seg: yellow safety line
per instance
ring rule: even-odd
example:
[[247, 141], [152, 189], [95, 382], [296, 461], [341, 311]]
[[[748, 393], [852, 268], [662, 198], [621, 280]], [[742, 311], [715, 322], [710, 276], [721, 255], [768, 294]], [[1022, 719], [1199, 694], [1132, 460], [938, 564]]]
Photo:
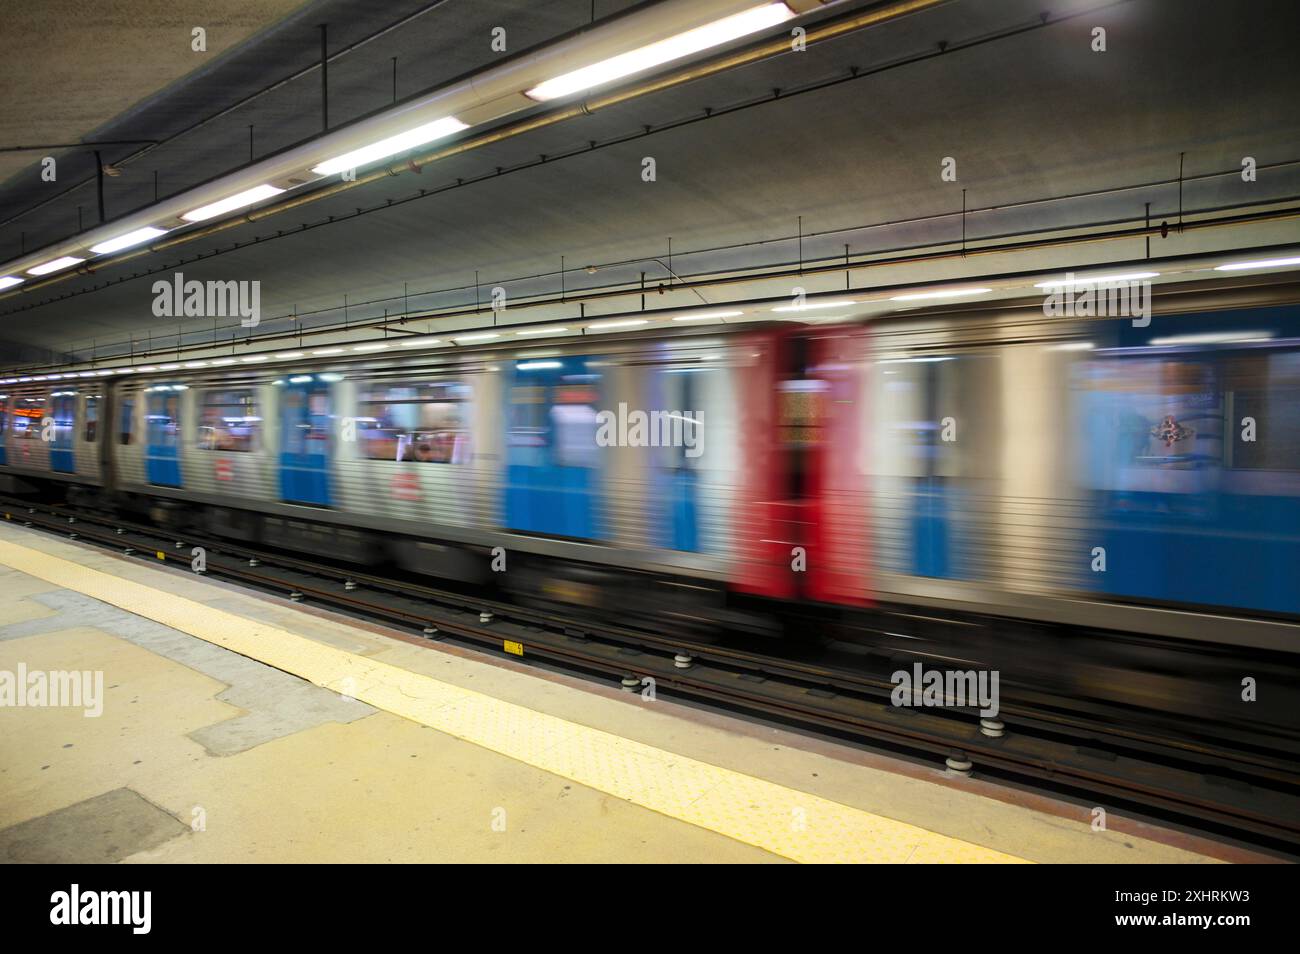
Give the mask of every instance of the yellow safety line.
[[220, 646], [397, 715], [610, 795], [800, 862], [1019, 862], [1023, 859], [569, 721], [313, 641], [309, 638], [35, 550], [0, 540], [0, 563]]

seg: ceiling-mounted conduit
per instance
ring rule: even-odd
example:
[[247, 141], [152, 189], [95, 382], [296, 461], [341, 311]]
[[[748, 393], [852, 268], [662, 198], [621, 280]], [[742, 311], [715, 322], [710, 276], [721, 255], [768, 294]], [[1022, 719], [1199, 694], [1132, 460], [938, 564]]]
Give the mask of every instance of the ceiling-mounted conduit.
[[[1159, 227], [1139, 226], [1078, 235], [1045, 237], [1017, 242], [945, 249], [913, 255], [908, 249], [873, 253], [879, 257], [846, 263], [842, 260], [826, 260], [797, 267], [688, 279], [672, 287], [674, 293], [807, 276], [968, 259], [975, 256], [1013, 253], [1138, 238], [1159, 232]], [[206, 353], [216, 347], [270, 346], [281, 341], [305, 342], [310, 339], [370, 329], [401, 335], [424, 334], [403, 326], [410, 323], [472, 317], [492, 311], [487, 304], [366, 320], [312, 329], [299, 328], [221, 343], [210, 342], [168, 347], [135, 355], [135, 360], [163, 359], [182, 360], [190, 353]], [[1135, 267], [1172, 261], [1190, 263], [1222, 261], [1226, 255], [1294, 251], [1294, 243], [1244, 249], [1158, 256], [1088, 264], [1086, 269]], [[1300, 217], [1300, 207], [1183, 222], [1183, 232], [1203, 231]], [[639, 290], [630, 286], [574, 294], [531, 299], [515, 304], [515, 310], [561, 305], [570, 306], [636, 295]], [[857, 284], [843, 290], [842, 294], [877, 294], [946, 284], [951, 281], [971, 282], [972, 275], [958, 280], [932, 279], [910, 283], [894, 282], [880, 286]], [[1000, 283], [1060, 275], [1060, 268], [1043, 268], [981, 275], [979, 281]], [[788, 301], [787, 295], [770, 298], [712, 302], [713, 307], [745, 306]], [[660, 317], [653, 312], [635, 310], [599, 315], [601, 320], [623, 317]], [[518, 322], [508, 326], [511, 330], [569, 320], [546, 317], [533, 322]], [[5, 373], [37, 374], [48, 369], [41, 367], [21, 371], [11, 370]], [[467, 334], [484, 328], [456, 328], [452, 334]], [[667, 314], [683, 311], [679, 307], [661, 310]]]

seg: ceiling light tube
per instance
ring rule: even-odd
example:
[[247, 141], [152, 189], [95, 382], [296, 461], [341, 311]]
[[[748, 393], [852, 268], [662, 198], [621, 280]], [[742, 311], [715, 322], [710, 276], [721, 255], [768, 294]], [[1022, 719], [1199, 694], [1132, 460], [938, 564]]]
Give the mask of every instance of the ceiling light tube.
[[906, 301], [939, 299], [986, 294], [991, 292], [992, 288], [963, 288], [921, 293], [910, 293], [891, 297], [890, 301]]
[[801, 305], [792, 305], [775, 307], [771, 309], [774, 312], [800, 312], [819, 309], [843, 307], [854, 305], [857, 302], [853, 300], [834, 300], [831, 301], [807, 302]]
[[529, 329], [522, 329], [514, 333], [518, 336], [534, 336], [556, 334], [567, 332], [569, 329], [563, 326], [546, 327]]
[[1269, 268], [1296, 265], [1300, 265], [1300, 257], [1285, 258], [1232, 263], [1216, 266], [1214, 270], [1219, 271], [1230, 271], [1261, 268]]
[[100, 243], [91, 247], [91, 251], [96, 254], [108, 254], [135, 246], [165, 234], [167, 230], [150, 226], [139, 229]]
[[12, 287], [22, 283], [26, 280], [25, 279], [13, 276], [0, 277], [0, 290]]
[[203, 221], [256, 203], [284, 192], [285, 190], [268, 184], [264, 184], [185, 213], [181, 217], [187, 221], [194, 222]]
[[623, 53], [545, 81], [526, 91], [525, 96], [538, 101], [545, 101], [572, 94], [644, 71], [760, 31], [796, 16], [784, 2], [762, 4], [631, 51]]
[[1036, 283], [1034, 287], [1044, 289], [1071, 288], [1083, 285], [1097, 285], [1148, 279], [1158, 277], [1160, 272], [1142, 272], [1095, 276], [1071, 277], [1061, 280], [1054, 280]]
[[744, 311], [715, 311], [677, 316], [673, 317], [672, 321], [685, 322], [718, 319], [743, 316]]
[[473, 342], [484, 341], [494, 339], [500, 336], [496, 333], [483, 333], [479, 334], [473, 334], [455, 337], [454, 340], [458, 342]]
[[28, 275], [43, 275], [84, 262], [86, 259], [70, 256], [66, 256], [42, 264], [26, 270]]
[[642, 319], [629, 319], [604, 322], [592, 324], [586, 326], [587, 330], [592, 330], [596, 331], [617, 329], [633, 327], [647, 324], [649, 321]]
[[325, 161], [310, 170], [317, 175], [330, 175], [359, 167], [409, 150], [467, 129], [468, 125], [451, 116], [441, 118]]

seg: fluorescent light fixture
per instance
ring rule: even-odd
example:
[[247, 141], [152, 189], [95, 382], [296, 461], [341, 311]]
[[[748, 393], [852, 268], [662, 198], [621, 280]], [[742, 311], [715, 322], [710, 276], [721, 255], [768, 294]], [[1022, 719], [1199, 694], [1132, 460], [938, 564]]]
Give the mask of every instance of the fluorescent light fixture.
[[424, 337], [420, 337], [401, 342], [400, 347], [407, 348], [437, 345], [441, 343], [441, 339]]
[[525, 95], [534, 100], [543, 101], [565, 96], [659, 66], [781, 23], [795, 15], [784, 2], [763, 4], [642, 47], [601, 61], [548, 80], [526, 91]]
[[944, 362], [954, 360], [953, 356], [925, 356], [919, 357], [881, 360], [877, 363], [884, 365], [918, 363], [933, 363]]
[[461, 342], [473, 342], [484, 341], [498, 338], [500, 334], [494, 333], [481, 333], [455, 337], [454, 341]]
[[681, 322], [686, 322], [726, 318], [731, 317], [738, 317], [743, 315], [744, 311], [715, 311], [686, 315], [676, 316], [671, 320]]
[[137, 245], [165, 234], [167, 230], [154, 227], [145, 227], [112, 239], [108, 240], [91, 247], [91, 251], [96, 254], [107, 254]]
[[469, 128], [466, 124], [453, 117], [444, 117], [328, 160], [312, 168], [312, 172], [323, 176], [342, 172], [392, 156]]
[[176, 363], [170, 363], [168, 364], [160, 365], [158, 369], [164, 371], [175, 370], [180, 368], [180, 364]]
[[66, 256], [42, 264], [26, 270], [28, 275], [45, 275], [85, 261], [85, 259], [71, 256]]
[[337, 347], [333, 348], [318, 349], [311, 352], [315, 356], [328, 356], [342, 354], [345, 349]]
[[206, 367], [208, 362], [202, 361], [194, 361], [192, 362], [186, 362], [183, 366], [188, 369]]
[[264, 184], [183, 214], [181, 218], [191, 222], [203, 221], [248, 206], [286, 191], [268, 184]]
[[374, 344], [368, 344], [357, 346], [352, 348], [352, 351], [357, 352], [372, 352], [386, 350], [389, 346], [386, 344], [382, 344], [376, 343]]
[[632, 327], [648, 324], [648, 321], [644, 319], [629, 319], [604, 322], [592, 324], [586, 326], [587, 330], [601, 331]]
[[520, 330], [515, 333], [518, 336], [537, 336], [563, 333], [569, 330], [566, 326], [553, 326], [547, 327]]
[[240, 359], [241, 363], [255, 363], [267, 361], [269, 356], [261, 355], [246, 356]]
[[310, 383], [313, 379], [311, 375], [296, 375], [289, 378], [289, 383]]
[[1158, 277], [1160, 273], [1147, 271], [1121, 274], [1075, 277], [1069, 277], [1063, 280], [1055, 280], [1036, 283], [1034, 287], [1043, 289], [1070, 288], [1082, 285], [1098, 285], [1140, 280]]
[[157, 371], [159, 369], [155, 366], [150, 365], [136, 368], [136, 371], [144, 373]]
[[1216, 266], [1214, 270], [1221, 271], [1230, 271], [1261, 268], [1268, 268], [1300, 265], [1300, 257], [1285, 258], [1232, 263]]
[[800, 312], [812, 310], [850, 306], [856, 304], [856, 300], [833, 300], [829, 301], [806, 302], [801, 305], [780, 306], [772, 308], [772, 312]]
[[1081, 342], [1071, 342], [1050, 346], [1048, 350], [1073, 352], [1078, 351], [1089, 351], [1094, 349], [1093, 342], [1083, 341]]
[[0, 277], [0, 290], [18, 285], [19, 284], [23, 283], [24, 279], [12, 276]]
[[1271, 332], [1263, 331], [1240, 331], [1238, 332], [1193, 334], [1155, 338], [1151, 339], [1150, 344], [1156, 346], [1253, 342], [1271, 340], [1272, 336]]
[[213, 360], [210, 364], [214, 367], [231, 365], [236, 363], [236, 359], [232, 358], [222, 358], [224, 359]]
[[275, 354], [276, 359], [284, 360], [300, 358], [304, 356], [304, 352], [300, 351], [292, 351], [290, 352], [284, 352]]
[[557, 369], [562, 367], [562, 362], [556, 361], [530, 361], [516, 364], [516, 369], [521, 371], [551, 369]]
[[962, 288], [922, 293], [911, 293], [892, 297], [890, 301], [904, 301], [940, 299], [986, 294], [991, 292], [992, 288]]

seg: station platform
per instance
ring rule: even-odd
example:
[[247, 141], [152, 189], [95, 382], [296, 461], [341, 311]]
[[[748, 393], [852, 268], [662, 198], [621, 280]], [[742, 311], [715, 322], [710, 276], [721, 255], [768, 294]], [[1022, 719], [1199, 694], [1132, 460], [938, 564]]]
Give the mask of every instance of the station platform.
[[[185, 564], [145, 562], [10, 524], [0, 524], [0, 677], [26, 675], [28, 696], [8, 698], [0, 714], [0, 862], [1039, 862], [1201, 862], [1258, 860], [1252, 853], [1110, 814], [1106, 831], [1093, 831], [1089, 809], [808, 736], [530, 666], [524, 662], [418, 638], [193, 574]], [[77, 705], [50, 706], [58, 674], [90, 673]], [[44, 700], [32, 693], [33, 673], [47, 680]]]

